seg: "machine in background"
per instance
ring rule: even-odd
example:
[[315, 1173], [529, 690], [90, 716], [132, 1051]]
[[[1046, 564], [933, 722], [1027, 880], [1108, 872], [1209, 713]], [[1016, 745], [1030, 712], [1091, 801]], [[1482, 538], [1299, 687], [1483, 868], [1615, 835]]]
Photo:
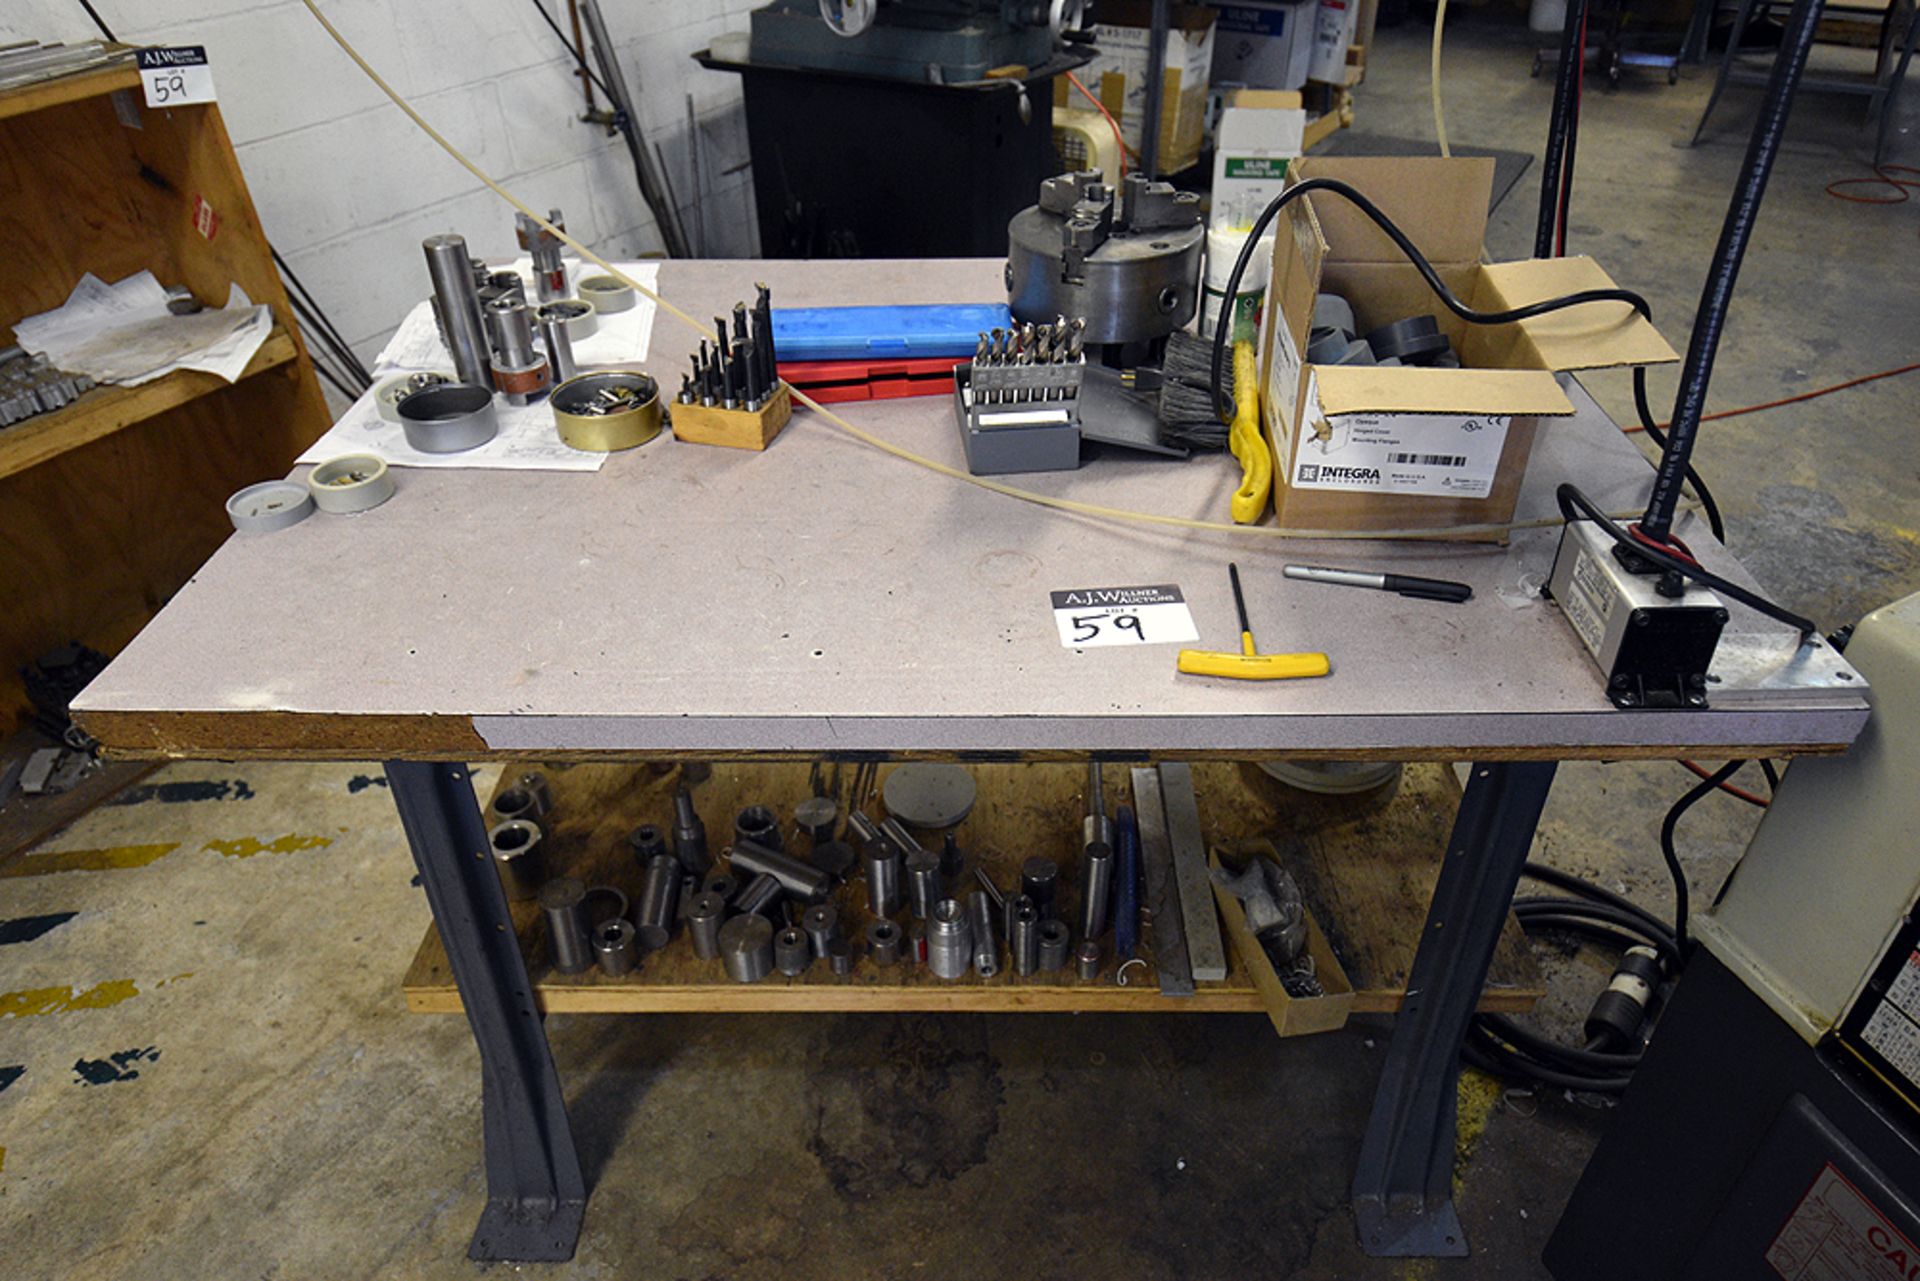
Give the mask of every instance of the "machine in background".
[[1080, 0], [892, 0], [777, 0], [753, 12], [747, 46], [719, 42], [693, 56], [705, 67], [742, 76], [762, 256], [896, 258], [995, 256], [1004, 250], [1003, 227], [1058, 165], [1052, 138], [1052, 79], [1087, 62]]
[[1920, 617], [1920, 594], [1877, 611], [1859, 624], [1845, 657], [1870, 682], [1874, 716], [1846, 756], [1800, 759], [1790, 768], [1720, 902], [1694, 925], [1700, 942], [1620, 1107], [1578, 1185], [1544, 1256], [1556, 1281], [1890, 1278], [1920, 1276], [1920, 843]]

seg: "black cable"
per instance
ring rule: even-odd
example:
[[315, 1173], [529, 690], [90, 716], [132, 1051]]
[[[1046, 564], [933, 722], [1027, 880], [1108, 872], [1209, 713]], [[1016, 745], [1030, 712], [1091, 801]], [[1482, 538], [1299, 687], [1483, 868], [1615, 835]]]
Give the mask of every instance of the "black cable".
[[1535, 258], [1548, 258], [1554, 254], [1556, 224], [1561, 205], [1568, 118], [1571, 106], [1577, 54], [1578, 33], [1587, 9], [1587, 0], [1570, 0], [1565, 9], [1561, 46], [1547, 143], [1542, 163], [1542, 180], [1534, 253]]
[[336, 390], [350, 401], [357, 400], [362, 393], [354, 390], [344, 384], [339, 375], [324, 363], [316, 353], [309, 352], [309, 359], [316, 373], [334, 386]]
[[1769, 83], [1709, 271], [1694, 324], [1669, 427], [1670, 441], [1657, 470], [1652, 495], [1640, 524], [1647, 535], [1660, 542], [1668, 540], [1705, 405], [1712, 368], [1742, 258], [1756, 222], [1764, 192], [1823, 6], [1818, 0], [1795, 0], [1773, 65]]
[[533, 6], [576, 62], [579, 68], [608, 99], [611, 108], [618, 110], [618, 99], [589, 65], [580, 49], [575, 46], [571, 38], [566, 34], [553, 17], [548, 14], [540, 0], [530, 0]]
[[1554, 256], [1565, 256], [1581, 112], [1589, 11], [1583, 8], [1575, 53], [1573, 90], [1566, 123], [1565, 148], [1554, 250]]
[[1230, 313], [1236, 291], [1268, 225], [1289, 202], [1316, 191], [1327, 191], [1351, 202], [1391, 239], [1449, 311], [1469, 323], [1485, 325], [1512, 323], [1582, 304], [1605, 301], [1626, 302], [1650, 320], [1650, 307], [1640, 294], [1621, 288], [1590, 289], [1497, 312], [1480, 312], [1459, 301], [1410, 239], [1364, 195], [1345, 182], [1328, 178], [1309, 178], [1289, 186], [1270, 201], [1251, 227], [1227, 283], [1228, 292], [1222, 303], [1221, 321], [1214, 334], [1210, 370], [1216, 410], [1224, 423], [1233, 420], [1233, 403], [1223, 381], [1227, 333], [1231, 330]]
[[322, 318], [316, 316], [291, 293], [289, 297], [295, 314], [308, 338], [310, 352], [326, 352], [352, 381], [366, 385], [371, 385], [371, 378], [352, 355], [350, 351], [343, 351], [324, 326]]
[[1689, 901], [1688, 882], [1679, 861], [1674, 839], [1678, 822], [1692, 806], [1705, 796], [1715, 791], [1744, 765], [1746, 761], [1730, 761], [1683, 795], [1668, 812], [1663, 822], [1660, 838], [1663, 857], [1673, 879], [1676, 905], [1674, 931], [1675, 941], [1684, 956], [1687, 943], [1687, 921]]
[[1770, 793], [1778, 790], [1780, 783], [1780, 773], [1772, 761], [1762, 758], [1759, 763], [1769, 788]]
[[1525, 876], [1588, 898], [1636, 916], [1644, 927], [1643, 931], [1656, 933], [1667, 928], [1666, 924], [1650, 911], [1622, 896], [1577, 876], [1546, 865], [1531, 862], [1525, 865]]
[[[1664, 451], [1668, 448], [1668, 439], [1653, 418], [1648, 398], [1645, 366], [1635, 366], [1634, 371], [1634, 393], [1636, 409], [1641, 421], [1642, 430]], [[1689, 462], [1686, 475], [1699, 499], [1710, 529], [1716, 539], [1724, 546], [1727, 542], [1725, 526], [1717, 502], [1703, 480]]]
[[1707, 570], [1695, 562], [1680, 559], [1622, 528], [1575, 486], [1562, 483], [1555, 493], [1563, 516], [1571, 522], [1576, 510], [1595, 523], [1602, 531], [1652, 564], [1698, 582], [1735, 601], [1797, 629], [1803, 636], [1817, 632], [1817, 626], [1809, 620]]
[[80, 5], [92, 20], [103, 36], [108, 41], [117, 42], [117, 38], [96, 10], [90, 0], [78, 0]]

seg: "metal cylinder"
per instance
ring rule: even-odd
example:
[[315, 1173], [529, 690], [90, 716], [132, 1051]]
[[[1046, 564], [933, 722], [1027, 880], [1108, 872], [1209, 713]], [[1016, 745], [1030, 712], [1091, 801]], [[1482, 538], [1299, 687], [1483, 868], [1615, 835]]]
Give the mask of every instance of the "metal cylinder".
[[779, 902], [782, 890], [780, 879], [769, 873], [763, 873], [756, 876], [738, 892], [731, 904], [732, 910], [739, 913], [757, 913], [775, 921], [779, 921]]
[[937, 978], [950, 980], [964, 976], [972, 962], [972, 933], [965, 908], [958, 900], [945, 899], [936, 904], [928, 923], [928, 967]]
[[928, 936], [926, 922], [910, 921], [908, 927], [905, 953], [910, 963], [921, 965], [926, 964], [928, 953]]
[[783, 850], [783, 842], [777, 817], [770, 808], [760, 805], [750, 805], [740, 811], [735, 820], [734, 831], [736, 844], [742, 841], [750, 842], [762, 848], [777, 851]]
[[500, 364], [513, 369], [529, 367], [538, 359], [533, 342], [532, 313], [523, 300], [502, 297], [487, 305], [485, 315], [494, 357]]
[[489, 841], [493, 857], [508, 898], [513, 901], [526, 901], [536, 897], [540, 887], [547, 880], [545, 851], [541, 848], [542, 836], [540, 828], [530, 821], [516, 819], [498, 824], [489, 831]]
[[827, 958], [832, 972], [837, 976], [844, 977], [851, 974], [853, 966], [853, 958], [850, 946], [845, 939], [837, 938], [829, 945]]
[[556, 383], [564, 382], [574, 377], [578, 371], [565, 317], [543, 308], [536, 314], [539, 333]]
[[1056, 897], [1059, 875], [1057, 862], [1049, 858], [1037, 856], [1026, 859], [1023, 864], [1021, 875], [1021, 892], [1031, 900], [1043, 918], [1055, 915]]
[[613, 918], [596, 927], [593, 939], [595, 955], [600, 969], [609, 976], [619, 976], [633, 971], [639, 963], [639, 952], [634, 926], [623, 918]]
[[885, 917], [896, 915], [902, 904], [903, 859], [900, 851], [889, 842], [884, 839], [868, 844], [862, 854], [863, 868], [867, 884], [869, 908], [874, 915]]
[[649, 951], [657, 950], [669, 943], [677, 912], [681, 870], [677, 859], [663, 851], [653, 855], [646, 865], [643, 886], [636, 917], [637, 932], [642, 946]]
[[[566, 275], [562, 258], [563, 242], [525, 212], [515, 214], [516, 238], [520, 247], [528, 252], [537, 295], [541, 302], [567, 296]], [[566, 230], [561, 211], [556, 208], [549, 211], [547, 222], [559, 230]]]
[[723, 965], [730, 978], [742, 983], [758, 982], [772, 970], [775, 927], [766, 917], [756, 914], [733, 917], [722, 926], [719, 933], [719, 945]]
[[1103, 781], [1100, 762], [1090, 760], [1088, 768], [1087, 802], [1088, 812], [1083, 822], [1083, 841], [1088, 844], [1099, 842], [1111, 846], [1113, 841], [1113, 824], [1105, 809]]
[[805, 861], [745, 838], [737, 839], [728, 854], [730, 867], [737, 873], [751, 876], [772, 875], [777, 879], [785, 892], [801, 901], [816, 902], [824, 900], [831, 891], [832, 881], [829, 875]]
[[1039, 929], [1041, 922], [1037, 909], [1029, 902], [1018, 902], [1013, 915], [1009, 932], [1009, 947], [1015, 972], [1022, 977], [1031, 976], [1039, 966]]
[[490, 808], [494, 823], [519, 820], [533, 823], [544, 831], [544, 825], [541, 821], [542, 815], [535, 793], [529, 789], [516, 786], [503, 789], [494, 795]]
[[808, 837], [811, 849], [817, 849], [824, 844], [833, 841], [838, 819], [838, 804], [830, 797], [814, 796], [802, 801], [795, 809], [794, 815], [796, 826]]
[[852, 847], [843, 841], [831, 840], [816, 846], [811, 852], [810, 859], [814, 866], [826, 873], [837, 883], [844, 883], [859, 861]]
[[585, 906], [590, 930], [610, 919], [627, 917], [629, 905], [627, 896], [617, 888], [607, 885], [593, 885], [586, 889]]
[[857, 809], [852, 809], [847, 816], [847, 830], [853, 834], [863, 847], [885, 841], [885, 837], [877, 825], [863, 812]]
[[896, 963], [900, 958], [903, 940], [901, 928], [890, 920], [881, 920], [870, 923], [866, 932], [867, 947], [877, 965], [890, 966]]
[[683, 786], [677, 790], [674, 798], [675, 816], [672, 832], [673, 851], [685, 869], [696, 876], [704, 876], [711, 866], [705, 827], [696, 810], [689, 790]]
[[808, 907], [801, 917], [801, 926], [809, 936], [816, 956], [824, 958], [828, 954], [832, 941], [839, 937], [840, 929], [837, 908], [831, 903], [821, 903]]
[[1112, 848], [1104, 842], [1092, 842], [1085, 847], [1082, 863], [1078, 919], [1079, 932], [1083, 938], [1096, 940], [1104, 933], [1108, 923], [1114, 871], [1114, 857]]
[[879, 829], [882, 835], [906, 855], [921, 852], [923, 848], [917, 839], [898, 818], [891, 815], [879, 823]]
[[472, 264], [463, 237], [453, 233], [427, 237], [423, 246], [439, 314], [455, 370], [463, 383], [490, 387], [489, 350]]
[[811, 942], [806, 932], [796, 926], [779, 930], [774, 939], [774, 965], [784, 976], [797, 977], [806, 971], [813, 958]]
[[1031, 912], [1037, 921], [1038, 912], [1031, 900], [1022, 893], [1006, 896], [1002, 905], [1002, 924], [1003, 932], [1011, 947], [1014, 923], [1022, 910]]
[[1056, 972], [1064, 969], [1068, 962], [1072, 946], [1072, 932], [1066, 922], [1058, 918], [1049, 918], [1040, 922], [1037, 933], [1038, 968], [1043, 972]]
[[967, 902], [972, 941], [974, 968], [981, 978], [991, 977], [998, 972], [999, 952], [994, 927], [995, 910], [991, 897], [983, 890], [975, 890], [968, 895]]
[[711, 960], [719, 956], [719, 932], [725, 918], [726, 904], [724, 899], [712, 893], [702, 893], [693, 897], [689, 904], [686, 919], [693, 952], [698, 959]]
[[722, 874], [708, 879], [704, 892], [716, 895], [724, 902], [730, 902], [740, 885], [740, 880], [732, 875]]
[[940, 858], [940, 869], [942, 876], [950, 878], [958, 877], [963, 869], [964, 857], [954, 832], [949, 831], [944, 833]]
[[644, 870], [656, 856], [667, 852], [665, 833], [657, 825], [643, 824], [633, 830], [629, 837], [629, 842], [638, 865]]
[[585, 885], [577, 878], [563, 877], [549, 881], [541, 887], [538, 897], [547, 928], [548, 955], [554, 969], [561, 974], [577, 974], [594, 965], [595, 957], [590, 940]]
[[1096, 939], [1088, 938], [1082, 941], [1075, 954], [1076, 973], [1082, 981], [1095, 981], [1099, 976], [1102, 958], [1100, 945]]
[[912, 853], [904, 861], [908, 900], [914, 918], [923, 920], [929, 918], [933, 905], [942, 897], [939, 856], [923, 849]]

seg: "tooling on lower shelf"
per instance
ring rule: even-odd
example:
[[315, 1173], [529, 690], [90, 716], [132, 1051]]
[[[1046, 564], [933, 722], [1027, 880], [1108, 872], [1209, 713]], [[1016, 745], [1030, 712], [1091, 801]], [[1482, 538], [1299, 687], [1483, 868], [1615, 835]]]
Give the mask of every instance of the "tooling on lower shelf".
[[[794, 978], [778, 970], [746, 984], [731, 978], [720, 960], [696, 957], [696, 930], [684, 919], [665, 949], [645, 954], [634, 971], [612, 978], [593, 968], [561, 974], [550, 955], [538, 901], [515, 901], [513, 914], [538, 1001], [546, 1012], [979, 1010], [983, 1011], [1271, 1011], [1238, 952], [1229, 951], [1225, 981], [1194, 983], [1192, 996], [1163, 996], [1153, 949], [1156, 923], [1148, 920], [1125, 985], [1117, 984], [1110, 930], [1094, 978], [1081, 978], [1077, 959], [1056, 971], [1020, 975], [1005, 950], [996, 973], [943, 980], [910, 961], [910, 941], [895, 964], [880, 964], [868, 953], [868, 888], [858, 866], [831, 900], [839, 938], [853, 944], [852, 970], [843, 976], [819, 959]], [[1408, 765], [1398, 787], [1345, 796], [1316, 795], [1287, 787], [1253, 765], [1201, 761], [1191, 767], [1204, 836], [1209, 849], [1267, 836], [1282, 852], [1331, 954], [1353, 983], [1352, 1012], [1396, 1010], [1458, 802], [1458, 784], [1442, 765]], [[808, 838], [795, 834], [794, 809], [812, 794], [808, 764], [720, 763], [688, 770], [642, 765], [581, 765], [543, 770], [553, 799], [545, 819], [546, 875], [617, 887], [637, 903], [645, 877], [629, 835], [644, 824], [664, 829], [677, 822], [673, 797], [685, 778], [717, 857], [732, 838], [736, 816], [755, 803], [773, 808], [790, 850], [804, 850]], [[964, 904], [982, 866], [1003, 892], [1020, 894], [1023, 865], [1035, 858], [1054, 859], [1066, 883], [1077, 885], [1085, 838], [1087, 770], [1072, 764], [971, 765], [979, 797], [957, 832], [964, 863], [942, 893]], [[1480, 1007], [1509, 1013], [1530, 1009], [1543, 984], [1516, 926], [1508, 921]], [[404, 982], [409, 1008], [417, 1012], [457, 1012], [462, 1006], [438, 933], [430, 926]], [[1103, 776], [1109, 809], [1134, 802], [1126, 766], [1108, 765]], [[501, 793], [513, 793], [527, 766], [503, 767]], [[1156, 901], [1148, 867], [1142, 905], [1151, 910]], [[915, 923], [904, 905], [894, 920], [905, 929]], [[876, 785], [868, 814], [883, 814]], [[1320, 1022], [1297, 1019], [1298, 1030], [1319, 1030]], [[716, 861], [705, 881], [727, 871]]]

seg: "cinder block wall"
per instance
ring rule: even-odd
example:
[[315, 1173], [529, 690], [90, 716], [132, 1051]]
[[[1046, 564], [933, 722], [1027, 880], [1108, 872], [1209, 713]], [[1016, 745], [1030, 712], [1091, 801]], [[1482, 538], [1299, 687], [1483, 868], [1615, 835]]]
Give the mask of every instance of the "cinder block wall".
[[[206, 45], [223, 114], [268, 235], [368, 362], [427, 287], [419, 241], [437, 231], [458, 231], [483, 256], [513, 255], [512, 211], [422, 135], [335, 46], [302, 4], [277, 0], [93, 0], [119, 39], [140, 44]], [[322, 10], [400, 94], [475, 162], [536, 208], [561, 207], [571, 232], [611, 257], [658, 252], [663, 245], [621, 138], [579, 121], [584, 105], [571, 58], [527, 0], [317, 0]], [[658, 143], [688, 235], [712, 257], [752, 256], [757, 243], [739, 77], [702, 69], [690, 56], [724, 32], [745, 29], [754, 0], [601, 0], [649, 144]], [[0, 39], [84, 40], [98, 33], [76, 0], [8, 0], [0, 6]], [[687, 98], [693, 99], [702, 173], [699, 192], [693, 183]], [[566, 30], [565, 0], [540, 0]]]

